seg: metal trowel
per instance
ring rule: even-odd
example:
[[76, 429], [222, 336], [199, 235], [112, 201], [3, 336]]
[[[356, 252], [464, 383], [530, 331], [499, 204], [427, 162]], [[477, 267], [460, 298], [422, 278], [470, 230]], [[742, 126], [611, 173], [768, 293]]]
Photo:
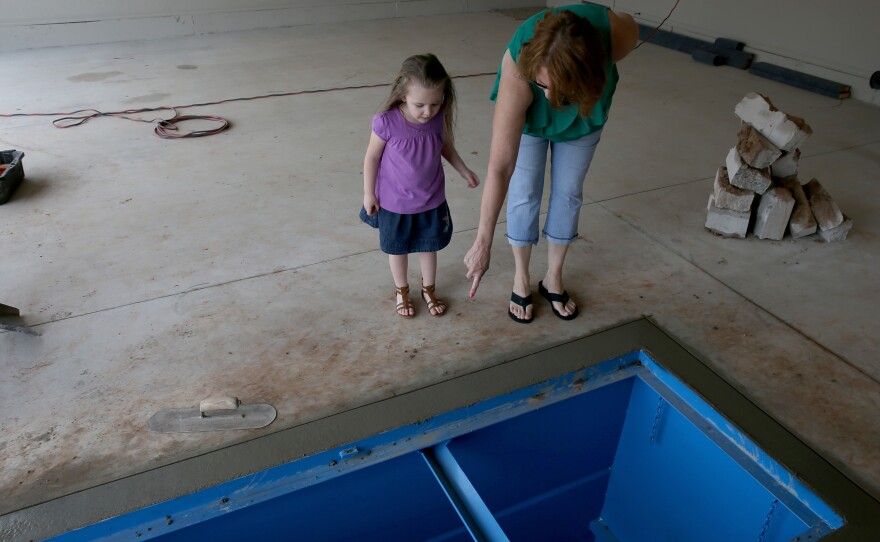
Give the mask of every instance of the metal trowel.
[[10, 306], [4, 304], [0, 304], [0, 330], [2, 330], [25, 333], [29, 335], [40, 336], [40, 333], [32, 329], [26, 325], [20, 315], [20, 312], [18, 308]]
[[242, 405], [237, 397], [217, 397], [206, 399], [201, 401], [198, 408], [173, 408], [160, 410], [150, 417], [148, 426], [151, 431], [163, 433], [194, 432], [239, 429], [254, 429], [264, 427], [273, 422], [277, 414], [275, 408], [268, 404], [250, 404]]

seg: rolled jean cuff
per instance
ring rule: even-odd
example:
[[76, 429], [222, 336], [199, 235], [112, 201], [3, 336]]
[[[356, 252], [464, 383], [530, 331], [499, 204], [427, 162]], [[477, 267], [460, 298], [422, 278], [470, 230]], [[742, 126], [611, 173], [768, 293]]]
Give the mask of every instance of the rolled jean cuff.
[[509, 244], [513, 247], [526, 247], [532, 245], [537, 245], [539, 239], [535, 239], [531, 241], [525, 240], [521, 240], [515, 239], [506, 234], [505, 237], [507, 237]]
[[544, 230], [543, 235], [544, 239], [555, 244], [567, 245], [573, 243], [577, 239], [578, 235], [576, 232], [573, 237], [566, 239], [559, 238], [548, 235]]

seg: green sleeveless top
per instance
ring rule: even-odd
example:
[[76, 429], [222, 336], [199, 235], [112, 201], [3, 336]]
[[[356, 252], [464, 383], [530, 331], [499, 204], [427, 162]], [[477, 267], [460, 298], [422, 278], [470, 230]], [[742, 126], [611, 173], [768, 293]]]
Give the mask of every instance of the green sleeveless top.
[[[554, 142], [571, 141], [600, 130], [606, 122], [619, 77], [616, 66], [611, 60], [610, 26], [606, 7], [598, 5], [578, 4], [554, 8], [554, 12], [566, 10], [585, 18], [598, 30], [603, 41], [608, 55], [606, 67], [606, 83], [602, 94], [591, 113], [588, 117], [581, 117], [576, 106], [571, 105], [558, 109], [554, 108], [547, 99], [543, 90], [533, 82], [529, 82], [532, 92], [533, 100], [527, 111], [523, 134], [544, 138]], [[523, 45], [533, 37], [536, 25], [543, 17], [547, 9], [526, 20], [515, 32], [507, 47], [513, 60], [517, 61]], [[490, 96], [491, 100], [496, 101], [501, 75], [500, 67]]]

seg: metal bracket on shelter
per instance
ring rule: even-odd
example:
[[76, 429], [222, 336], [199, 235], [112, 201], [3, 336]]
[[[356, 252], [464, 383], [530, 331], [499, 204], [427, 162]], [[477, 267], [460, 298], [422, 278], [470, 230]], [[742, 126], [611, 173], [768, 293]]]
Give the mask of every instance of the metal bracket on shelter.
[[277, 413], [274, 407], [268, 404], [252, 404], [242, 405], [237, 397], [220, 397], [206, 399], [200, 402], [199, 408], [174, 408], [161, 410], [149, 418], [149, 427], [150, 431], [165, 433], [194, 432], [239, 429], [254, 429], [264, 427], [273, 422], [276, 417]]

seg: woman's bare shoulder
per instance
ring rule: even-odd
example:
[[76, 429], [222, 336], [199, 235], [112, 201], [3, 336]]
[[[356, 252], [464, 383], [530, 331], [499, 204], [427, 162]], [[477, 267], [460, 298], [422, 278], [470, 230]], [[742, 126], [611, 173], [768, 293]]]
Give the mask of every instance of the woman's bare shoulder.
[[639, 31], [638, 25], [630, 14], [616, 12], [609, 9], [607, 12], [608, 16], [611, 36], [611, 45], [612, 49], [611, 54], [613, 62], [618, 62], [628, 55], [635, 48], [638, 38]]
[[520, 109], [525, 110], [531, 102], [532, 95], [530, 87], [528, 83], [523, 77], [516, 63], [513, 59], [509, 50], [507, 50], [502, 61], [502, 71], [499, 92], [499, 96], [503, 93], [506, 101], [516, 109]]

